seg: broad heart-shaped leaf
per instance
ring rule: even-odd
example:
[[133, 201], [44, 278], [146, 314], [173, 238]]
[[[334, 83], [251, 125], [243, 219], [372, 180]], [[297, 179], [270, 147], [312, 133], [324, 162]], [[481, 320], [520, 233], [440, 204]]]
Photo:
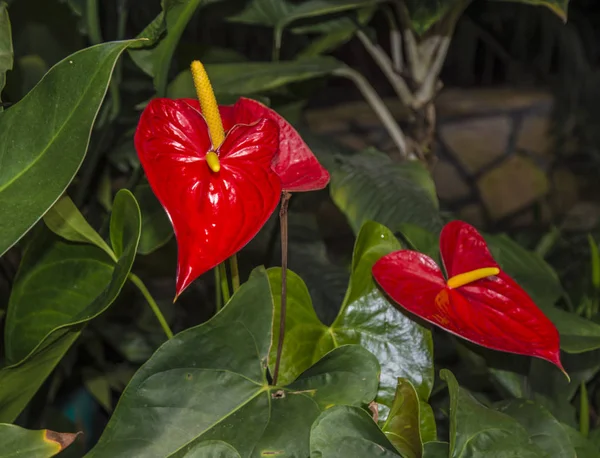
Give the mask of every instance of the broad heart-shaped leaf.
[[400, 455], [366, 411], [360, 408], [348, 406], [335, 406], [322, 413], [313, 424], [310, 435], [310, 458], [364, 458], [371, 457], [394, 458], [402, 457], [408, 458], [412, 455]]
[[547, 7], [548, 8], [560, 17], [563, 21], [567, 21], [567, 15], [569, 0], [500, 0], [503, 1], [510, 1], [529, 4], [534, 5]]
[[440, 376], [448, 385], [450, 397], [450, 458], [459, 458], [491, 456], [498, 458], [547, 458], [546, 454], [532, 442], [527, 431], [522, 427], [518, 421], [505, 414], [487, 408], [474, 399], [472, 395], [459, 386], [453, 374], [445, 369], [440, 372]]
[[330, 193], [335, 203], [346, 216], [356, 234], [365, 222], [371, 220], [385, 225], [395, 232], [400, 229], [401, 224], [410, 223], [434, 232], [441, 230], [441, 221], [439, 217], [438, 204], [433, 181], [425, 168], [416, 162], [395, 163], [384, 153], [373, 150], [367, 150], [351, 156], [338, 156], [333, 166], [329, 168], [331, 174]]
[[43, 228], [25, 249], [9, 302], [5, 328], [5, 341], [7, 366], [0, 370], [0, 421], [10, 422], [14, 420], [79, 335], [85, 324], [108, 308], [118, 295], [131, 269], [135, 256], [141, 228], [139, 208], [130, 191], [122, 190], [116, 196], [111, 217], [110, 234], [112, 248], [119, 260], [116, 264], [101, 249], [90, 245], [65, 242]]
[[[334, 71], [346, 65], [330, 57], [316, 57], [292, 61], [216, 64], [206, 65], [206, 69], [218, 99], [223, 104], [222, 96], [249, 96], [258, 93], [279, 88], [288, 84], [307, 80], [328, 75]], [[195, 91], [190, 71], [186, 71], [180, 73], [169, 86], [168, 97], [175, 98], [196, 98]]]
[[[106, 43], [90, 47], [67, 57], [52, 68], [32, 91], [13, 107], [0, 114], [0, 164], [0, 237], [0, 256], [17, 242], [44, 214], [62, 194], [75, 175], [85, 155], [93, 123], [108, 86], [114, 66], [122, 51], [136, 41]], [[35, 135], [30, 131], [35, 125]]]
[[155, 87], [159, 96], [165, 96], [167, 89], [168, 77], [172, 56], [187, 25], [198, 8], [221, 0], [161, 0], [162, 11], [142, 32], [139, 37], [147, 39], [147, 46], [152, 46], [151, 48], [133, 49], [129, 52], [132, 58], [141, 69], [153, 77]]
[[63, 195], [44, 216], [44, 222], [54, 233], [71, 242], [88, 243], [97, 246], [114, 259], [114, 254], [112, 250], [97, 232], [92, 228], [73, 202], [67, 195]]
[[0, 95], [5, 86], [6, 78], [6, 72], [13, 69], [13, 52], [11, 26], [6, 3], [2, 1], [0, 4]]
[[448, 458], [449, 454], [449, 443], [445, 442], [432, 441], [424, 444], [424, 451], [423, 458]]
[[113, 456], [176, 457], [190, 456], [187, 452], [205, 441], [220, 440], [230, 445], [243, 457], [285, 456], [308, 457], [310, 427], [321, 411], [335, 404], [363, 405], [373, 399], [377, 390], [379, 366], [374, 356], [360, 346], [344, 346], [331, 351], [289, 385], [280, 387], [269, 386], [266, 376], [266, 360], [271, 342], [271, 330], [273, 314], [273, 300], [267, 275], [263, 268], [257, 268], [222, 310], [208, 322], [184, 331], [165, 343], [135, 375], [128, 386], [96, 447], [88, 454], [88, 458]]
[[[382, 428], [387, 437], [404, 458], [420, 458], [423, 453], [423, 441], [421, 437], [420, 426], [419, 407], [420, 401], [417, 393], [411, 383], [406, 379], [399, 378], [395, 396], [388, 416]], [[433, 411], [430, 418], [434, 421], [433, 416]]]
[[496, 410], [510, 416], [518, 421], [528, 432], [532, 441], [550, 457], [555, 458], [577, 458], [576, 452], [569, 438], [568, 434], [557, 419], [552, 416], [546, 409], [532, 401], [521, 399], [515, 399], [517, 400], [505, 401], [494, 406]]
[[174, 233], [168, 216], [148, 185], [144, 184], [136, 187], [134, 194], [139, 204], [142, 216], [142, 229], [138, 251], [139, 254], [145, 255], [149, 254], [163, 246], [173, 237]]
[[576, 452], [577, 458], [595, 458], [600, 456], [600, 449], [590, 440], [585, 438], [580, 432], [573, 428], [565, 424], [561, 424], [562, 428], [565, 430], [569, 437], [570, 441]]
[[34, 458], [48, 458], [56, 455], [69, 446], [77, 437], [77, 433], [59, 433], [48, 430], [28, 430], [15, 425], [0, 423], [0, 458], [15, 458], [19, 457]]
[[[382, 256], [400, 248], [400, 244], [390, 231], [379, 223], [367, 222], [360, 232], [355, 244], [350, 282], [340, 312], [331, 326], [327, 327], [319, 321], [312, 306], [310, 296], [302, 279], [288, 270], [288, 305], [283, 353], [279, 376], [280, 380], [291, 381], [331, 349], [346, 344], [360, 344], [376, 355], [382, 366], [380, 389], [377, 401], [387, 406], [391, 405], [395, 392], [397, 377], [404, 377], [412, 382], [422, 400], [427, 400], [433, 385], [433, 346], [430, 332], [392, 306], [375, 284], [371, 274], [372, 265]], [[274, 343], [278, 337], [281, 288], [281, 269], [273, 268], [269, 272], [275, 302]], [[275, 351], [273, 347], [269, 356], [269, 366], [273, 368], [275, 360]]]

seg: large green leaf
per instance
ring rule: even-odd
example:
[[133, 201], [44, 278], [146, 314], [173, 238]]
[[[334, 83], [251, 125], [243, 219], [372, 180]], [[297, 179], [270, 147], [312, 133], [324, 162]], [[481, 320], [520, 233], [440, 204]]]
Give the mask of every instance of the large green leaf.
[[77, 436], [77, 434], [69, 433], [59, 433], [48, 430], [28, 430], [15, 425], [0, 423], [0, 458], [15, 458], [19, 457], [30, 458], [48, 458], [56, 455], [69, 446]]
[[460, 7], [467, 4], [471, 0], [421, 0], [419, 1], [410, 1], [406, 2], [409, 12], [412, 26], [416, 33], [420, 35], [424, 33], [440, 20], [455, 7]]
[[267, 273], [259, 267], [219, 313], [208, 322], [182, 332], [163, 345], [135, 375], [126, 389], [100, 440], [87, 457], [106, 456], [182, 457], [191, 455], [190, 450], [205, 441], [220, 440], [230, 445], [243, 457], [257, 457], [273, 455], [307, 457], [309, 452], [308, 447], [310, 427], [321, 411], [335, 404], [361, 405], [372, 401], [377, 391], [379, 365], [374, 356], [360, 346], [343, 346], [327, 354], [287, 386], [273, 387], [268, 384], [265, 362], [271, 342], [273, 303]]
[[[131, 50], [130, 54], [132, 58], [140, 68], [153, 77], [155, 87], [159, 96], [165, 96], [166, 92], [170, 67], [173, 54], [187, 25], [198, 8], [221, 0], [161, 0], [162, 11], [142, 32], [139, 37], [148, 39], [147, 47]], [[161, 38], [166, 31], [166, 36]]]
[[[387, 419], [382, 428], [387, 437], [404, 458], [420, 458], [423, 454], [423, 441], [420, 433], [419, 396], [410, 382], [406, 379], [399, 378], [396, 393]], [[434, 421], [432, 413], [431, 418]]]
[[527, 431], [521, 426], [519, 422], [507, 415], [485, 407], [481, 404], [467, 391], [459, 386], [453, 374], [445, 369], [440, 372], [440, 376], [448, 385], [450, 397], [450, 458], [460, 458], [490, 456], [497, 458], [547, 458], [546, 454], [532, 442]]
[[[430, 332], [393, 307], [377, 287], [371, 275], [371, 268], [380, 257], [401, 248], [400, 244], [389, 230], [380, 224], [368, 221], [359, 233], [354, 250], [351, 277], [344, 301], [337, 317], [329, 328], [320, 322], [313, 309], [309, 293], [302, 279], [288, 270], [288, 310], [286, 322], [286, 334], [280, 371], [280, 380], [291, 381], [331, 349], [346, 344], [360, 344], [377, 356], [382, 366], [380, 386], [378, 401], [389, 407], [394, 397], [398, 376], [410, 380], [423, 400], [427, 400], [433, 385], [433, 346]], [[274, 343], [278, 339], [281, 290], [281, 268], [272, 268], [269, 272], [275, 302]], [[275, 351], [273, 347], [269, 356], [269, 366], [274, 367]]]
[[331, 175], [330, 192], [335, 203], [346, 216], [356, 234], [365, 222], [371, 220], [385, 225], [395, 232], [399, 230], [402, 224], [408, 223], [420, 226], [433, 232], [439, 231], [441, 224], [439, 216], [435, 187], [429, 173], [423, 166], [415, 162], [396, 163], [386, 155], [376, 151], [368, 150], [352, 156], [337, 156], [334, 166], [330, 170]]
[[529, 4], [534, 5], [547, 7], [566, 22], [569, 0], [500, 0], [503, 1], [510, 1]]
[[[367, 412], [360, 408], [348, 406], [337, 406], [327, 410], [319, 416], [312, 427], [310, 435], [310, 458], [362, 458], [371, 457], [394, 458], [400, 457], [396, 450]], [[406, 458], [411, 455], [401, 455]]]
[[174, 234], [172, 226], [168, 216], [158, 200], [153, 193], [149, 185], [140, 185], [135, 189], [134, 193], [141, 209], [142, 217], [142, 230], [138, 252], [143, 255], [149, 254], [166, 244], [171, 239]]
[[565, 424], [561, 424], [562, 428], [565, 430], [569, 437], [570, 441], [576, 452], [577, 458], [597, 458], [600, 454], [600, 450], [595, 446], [593, 442], [587, 439], [579, 433], [580, 432], [569, 426]]
[[6, 78], [6, 72], [13, 69], [13, 51], [11, 26], [7, 9], [7, 4], [4, 2], [0, 2], [0, 95], [5, 86]]
[[496, 410], [506, 414], [516, 419], [528, 432], [533, 443], [548, 454], [551, 458], [577, 458], [576, 452], [570, 441], [569, 436], [559, 421], [555, 418], [543, 407], [529, 400], [518, 399], [503, 402], [495, 406]]
[[118, 259], [117, 264], [103, 251], [95, 246], [65, 242], [48, 231], [41, 230], [25, 250], [10, 298], [6, 319], [5, 332], [6, 359], [9, 366], [0, 369], [0, 421], [13, 421], [79, 335], [84, 325], [104, 311], [116, 299], [131, 269], [135, 256], [141, 228], [139, 208], [133, 196], [128, 190], [118, 192], [114, 202], [110, 232], [112, 248]]
[[[327, 75], [344, 66], [344, 64], [330, 57], [315, 57], [293, 61], [219, 64], [206, 65], [206, 69], [217, 96], [245, 96], [279, 88], [288, 84], [315, 78]], [[180, 73], [169, 86], [168, 96], [173, 98], [190, 97], [196, 97], [191, 72], [186, 70]]]
[[120, 54], [132, 41], [107, 43], [87, 48], [68, 57], [52, 68], [32, 91], [13, 107], [0, 114], [0, 164], [0, 237], [0, 256], [17, 242], [44, 214], [62, 194], [75, 175], [85, 155], [93, 123], [108, 86], [114, 66]]

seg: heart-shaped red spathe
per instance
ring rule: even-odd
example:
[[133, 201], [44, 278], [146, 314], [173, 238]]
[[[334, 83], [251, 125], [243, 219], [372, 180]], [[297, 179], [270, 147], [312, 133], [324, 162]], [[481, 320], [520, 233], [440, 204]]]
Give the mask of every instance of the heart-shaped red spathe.
[[[269, 119], [277, 123], [279, 130], [279, 150], [272, 163], [272, 167], [281, 180], [283, 190], [290, 192], [302, 192], [318, 190], [325, 188], [330, 178], [328, 171], [320, 164], [308, 146], [303, 140], [300, 135], [286, 120], [273, 110], [254, 100], [241, 97], [234, 105], [218, 106], [226, 133], [233, 125], [242, 124], [251, 124], [260, 119]], [[199, 102], [193, 99], [183, 99], [197, 109], [201, 110]]]
[[230, 126], [223, 144], [217, 150], [221, 171], [213, 173], [204, 157], [212, 147], [207, 124], [197, 108], [198, 102], [190, 104], [185, 100], [159, 99], [151, 100], [142, 114], [135, 135], [135, 146], [151, 187], [171, 219], [178, 245], [178, 267], [176, 291], [177, 296], [196, 278], [236, 253], [253, 238], [276, 208], [281, 194], [281, 182], [271, 165], [279, 144], [279, 128], [273, 120], [263, 118], [247, 124]]
[[[490, 349], [541, 358], [551, 362], [564, 371], [560, 361], [559, 334], [554, 325], [535, 304], [526, 292], [502, 270], [496, 275], [477, 280], [456, 288], [449, 287], [441, 270], [434, 260], [421, 253], [409, 250], [399, 250], [383, 257], [375, 264], [372, 271], [375, 279], [388, 296], [405, 309], [425, 320], [469, 341]], [[474, 227], [460, 221], [452, 221], [444, 227], [440, 236], [440, 250], [445, 268], [449, 278], [478, 269], [490, 267], [500, 268], [491, 255], [483, 238]]]

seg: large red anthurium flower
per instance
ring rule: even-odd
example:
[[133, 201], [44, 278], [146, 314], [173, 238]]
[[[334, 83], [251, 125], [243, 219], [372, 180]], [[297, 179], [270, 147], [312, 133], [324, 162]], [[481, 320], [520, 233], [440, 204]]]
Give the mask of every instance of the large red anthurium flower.
[[473, 226], [460, 221], [452, 221], [443, 228], [440, 238], [440, 250], [444, 266], [448, 276], [447, 280], [434, 260], [419, 252], [402, 250], [388, 254], [376, 262], [372, 271], [375, 279], [388, 296], [405, 309], [423, 319], [469, 341], [490, 349], [541, 358], [551, 362], [564, 371], [560, 361], [559, 336], [557, 329], [535, 304], [526, 292], [500, 268], [491, 255], [483, 238]]
[[253, 238], [276, 208], [282, 191], [280, 178], [272, 168], [272, 162], [279, 149], [279, 127], [276, 121], [265, 117], [257, 117], [248, 122], [234, 122], [228, 118], [228, 128], [224, 131], [212, 89], [202, 66], [198, 61], [192, 69], [203, 111], [199, 110], [200, 102], [160, 98], [150, 101], [142, 114], [134, 138], [136, 149], [150, 185], [171, 219], [178, 245], [178, 268], [176, 290], [177, 296], [197, 277], [232, 256]]

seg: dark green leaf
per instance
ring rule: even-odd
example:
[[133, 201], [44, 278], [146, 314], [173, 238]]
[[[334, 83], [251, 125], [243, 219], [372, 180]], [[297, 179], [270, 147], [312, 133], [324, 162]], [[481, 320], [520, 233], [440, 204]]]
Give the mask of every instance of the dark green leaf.
[[[414, 384], [421, 399], [427, 400], [433, 385], [433, 346], [430, 332], [393, 307], [377, 287], [371, 275], [371, 268], [380, 257], [402, 247], [389, 230], [380, 224], [368, 221], [360, 232], [355, 245], [350, 283], [338, 316], [330, 327], [323, 325], [314, 312], [308, 292], [301, 278], [292, 272], [288, 272], [288, 313], [286, 321], [286, 332], [280, 376], [282, 380], [290, 381], [330, 350], [344, 344], [360, 344], [376, 355], [382, 365], [380, 388], [378, 401], [390, 407], [394, 396], [398, 376], [406, 378]], [[268, 269], [275, 302], [274, 343], [278, 339], [281, 274], [280, 268]], [[270, 368], [274, 365], [276, 349], [272, 348], [269, 359]]]
[[562, 428], [564, 429], [568, 436], [572, 445], [575, 449], [577, 458], [596, 458], [600, 455], [600, 451], [592, 441], [587, 439], [580, 434], [577, 430], [565, 424], [561, 424]]
[[134, 193], [140, 206], [142, 217], [142, 230], [138, 252], [143, 255], [149, 254], [166, 244], [172, 237], [174, 233], [169, 219], [165, 211], [158, 200], [154, 195], [149, 185], [140, 185], [135, 189]]
[[[188, 23], [198, 7], [222, 0], [161, 0], [162, 12], [140, 33], [140, 38], [148, 38], [148, 45], [152, 48], [133, 49], [129, 52], [132, 58], [140, 68], [153, 77], [156, 90], [158, 95], [164, 97], [167, 90], [168, 76], [173, 54]], [[161, 36], [166, 30], [166, 35], [162, 40], [158, 41]]]
[[[316, 57], [292, 61], [219, 64], [206, 65], [206, 69], [211, 81], [214, 90], [218, 97], [227, 95], [244, 96], [279, 88], [288, 84], [324, 76], [345, 65], [330, 57]], [[192, 79], [190, 72], [186, 70], [180, 73], [169, 86], [168, 96], [173, 98], [190, 97], [196, 97]]]
[[382, 428], [387, 437], [404, 458], [420, 458], [423, 453], [423, 443], [420, 432], [419, 399], [417, 393], [411, 383], [406, 379], [399, 378], [395, 396], [387, 419]]
[[79, 211], [71, 199], [67, 195], [63, 195], [44, 216], [44, 221], [48, 228], [61, 237], [71, 242], [88, 243], [96, 246], [101, 249], [116, 261], [112, 250], [101, 237], [89, 224], [85, 218]]
[[413, 28], [418, 35], [422, 35], [430, 29], [433, 25], [442, 20], [442, 18], [454, 8], [464, 8], [471, 0], [421, 0], [419, 1], [411, 1], [405, 2], [409, 10], [411, 23]]
[[334, 167], [329, 169], [331, 174], [330, 193], [335, 203], [346, 216], [356, 234], [366, 221], [372, 220], [385, 225], [395, 232], [405, 223], [410, 223], [437, 233], [441, 226], [435, 188], [429, 173], [423, 166], [415, 162], [395, 163], [386, 155], [376, 151], [368, 150], [352, 156], [337, 156]]
[[[41, 81], [25, 98], [8, 110], [0, 114], [0, 130], [3, 134], [0, 143], [0, 206], [0, 256], [22, 237], [44, 214], [62, 194], [76, 173], [85, 155], [93, 122], [103, 99], [115, 64], [120, 55], [132, 41], [107, 43], [87, 48], [68, 57], [52, 68]], [[30, 131], [35, 125], [35, 135]]]
[[323, 412], [313, 424], [310, 435], [310, 458], [360, 458], [373, 457], [396, 458], [400, 456], [367, 412], [357, 407], [343, 406], [337, 406]]
[[508, 415], [517, 420], [529, 433], [531, 441], [553, 458], [576, 458], [577, 456], [567, 433], [561, 425], [559, 421], [555, 418], [543, 407], [529, 400], [518, 399], [503, 402], [495, 406], [498, 411]]
[[196, 445], [186, 449], [185, 451], [177, 452], [171, 455], [170, 458], [241, 458], [238, 452], [230, 445], [225, 442], [216, 440], [208, 440], [210, 441], [201, 442]]
[[220, 440], [230, 445], [242, 456], [267, 456], [278, 452], [283, 456], [308, 457], [309, 428], [321, 411], [333, 404], [361, 405], [373, 399], [377, 390], [379, 366], [374, 356], [359, 346], [343, 346], [327, 354], [290, 385], [279, 387], [268, 386], [265, 363], [270, 348], [273, 305], [268, 278], [264, 269], [258, 268], [215, 317], [203, 324], [182, 332], [163, 345], [135, 375], [126, 389], [102, 437], [88, 456], [184, 456], [204, 441]]
[[41, 231], [28, 246], [23, 257], [10, 298], [6, 320], [5, 333], [6, 358], [9, 365], [0, 371], [0, 421], [13, 421], [72, 344], [76, 340], [85, 324], [106, 310], [118, 295], [130, 272], [135, 256], [141, 228], [139, 208], [135, 199], [129, 191], [123, 190], [116, 195], [111, 221], [111, 247], [119, 259], [116, 264], [100, 249], [91, 245], [65, 242], [48, 231]]
[[507, 415], [485, 407], [473, 398], [471, 394], [459, 386], [453, 374], [445, 369], [440, 372], [440, 376], [448, 385], [450, 396], [450, 458], [460, 458], [490, 456], [497, 458], [547, 458], [546, 454], [530, 440], [528, 433], [517, 421]]
[[[567, 21], [567, 15], [569, 0], [507, 0], [511, 1], [546, 7], [548, 8], [560, 17], [563, 21]], [[508, 1], [506, 0], [500, 0], [503, 1]]]
[[6, 79], [6, 72], [13, 69], [13, 51], [11, 26], [7, 9], [7, 4], [4, 2], [0, 2], [0, 96], [5, 85]]
[[77, 436], [77, 434], [69, 433], [59, 433], [47, 430], [28, 430], [15, 425], [0, 423], [0, 458], [15, 458], [19, 457], [28, 458], [48, 458], [56, 455], [69, 446]]
[[435, 260], [440, 266], [441, 264], [440, 259], [438, 237], [437, 235], [418, 226], [411, 224], [401, 224], [399, 230], [403, 237], [412, 249], [423, 253]]
[[424, 444], [424, 451], [423, 458], [448, 458], [449, 454], [449, 443], [445, 442], [432, 441]]

